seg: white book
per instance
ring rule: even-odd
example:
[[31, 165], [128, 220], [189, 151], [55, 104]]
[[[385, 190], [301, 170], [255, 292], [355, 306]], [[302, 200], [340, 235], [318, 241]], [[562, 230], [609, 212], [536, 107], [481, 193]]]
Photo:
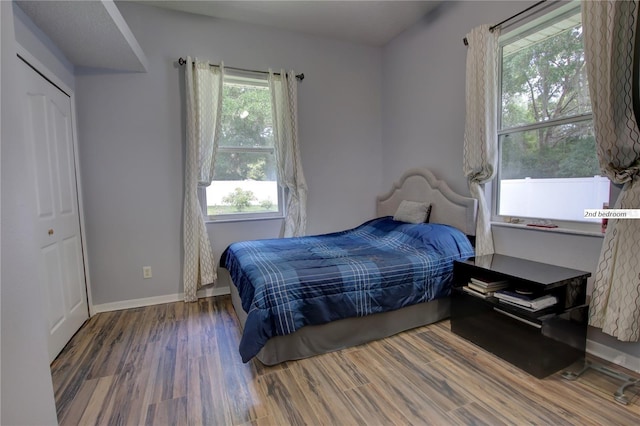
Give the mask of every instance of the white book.
[[553, 303], [552, 305], [536, 307], [526, 306], [520, 305], [516, 303], [510, 302], [508, 300], [500, 299], [500, 303], [502, 303], [506, 305], [513, 306], [519, 309], [521, 309], [530, 312], [537, 312], [549, 307], [549, 306], [553, 306]]
[[506, 280], [493, 280], [495, 281], [486, 280], [474, 277], [470, 277], [470, 281], [475, 284], [482, 287], [496, 287], [500, 286], [507, 285], [508, 281]]
[[503, 299], [499, 299], [499, 302], [503, 304], [519, 308], [530, 312], [534, 312], [541, 309], [537, 309], [527, 306], [526, 306], [516, 303]]
[[553, 296], [543, 296], [539, 302], [535, 303], [531, 302], [528, 305], [521, 303], [501, 298], [498, 298], [500, 302], [526, 310], [531, 312], [535, 312], [551, 306], [553, 306], [557, 303], [557, 299]]
[[531, 301], [531, 307], [536, 308], [542, 308], [555, 305], [557, 302], [557, 298], [554, 296], [550, 295], [546, 295], [539, 298], [535, 299]]
[[506, 294], [500, 291], [496, 291], [498, 292], [495, 292], [494, 297], [499, 298], [497, 299], [508, 301], [515, 304], [522, 306], [530, 307], [531, 305], [531, 300], [525, 297], [511, 296], [513, 295]]
[[474, 283], [470, 282], [467, 287], [478, 292], [488, 295], [492, 295], [493, 294], [493, 290], [489, 290], [486, 288], [479, 286], [475, 285]]
[[491, 295], [483, 293], [474, 290], [470, 288], [467, 286], [466, 286], [462, 288], [465, 292], [479, 298], [485, 299]]

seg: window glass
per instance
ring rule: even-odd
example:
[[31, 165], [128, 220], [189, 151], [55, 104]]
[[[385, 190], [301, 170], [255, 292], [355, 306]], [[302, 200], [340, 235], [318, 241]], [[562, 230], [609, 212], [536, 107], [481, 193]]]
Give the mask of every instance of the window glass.
[[239, 83], [234, 83], [231, 77], [224, 77], [231, 82], [225, 81], [223, 91], [223, 102], [221, 132], [219, 144], [222, 147], [273, 147], [273, 136], [271, 98], [266, 81], [251, 84], [247, 82]]
[[501, 40], [501, 52], [500, 85], [501, 89], [499, 143], [498, 196], [496, 206], [498, 215], [530, 218], [583, 221], [584, 209], [602, 208], [609, 199], [609, 180], [601, 176], [597, 157], [584, 55], [580, 8], [552, 17], [542, 18], [527, 31], [514, 36], [504, 35]]
[[501, 179], [592, 177], [601, 174], [596, 154], [595, 138], [591, 120], [551, 126], [532, 130], [514, 131], [500, 136], [501, 154]]
[[584, 114], [591, 112], [584, 54], [580, 12], [556, 22], [551, 22], [536, 30], [504, 45], [502, 49], [502, 129], [523, 125], [536, 123]]
[[277, 180], [271, 104], [271, 99], [266, 80], [239, 78], [225, 76], [222, 111], [221, 134], [215, 163], [214, 180], [206, 190], [206, 214], [215, 219], [271, 217], [282, 215], [282, 196]]

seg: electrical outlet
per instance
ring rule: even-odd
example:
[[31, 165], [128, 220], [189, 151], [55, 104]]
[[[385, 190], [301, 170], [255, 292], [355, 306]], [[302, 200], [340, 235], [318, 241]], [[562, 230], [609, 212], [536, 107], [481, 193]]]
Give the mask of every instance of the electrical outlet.
[[144, 266], [143, 269], [143, 278], [146, 279], [152, 278], [152, 270], [150, 266]]

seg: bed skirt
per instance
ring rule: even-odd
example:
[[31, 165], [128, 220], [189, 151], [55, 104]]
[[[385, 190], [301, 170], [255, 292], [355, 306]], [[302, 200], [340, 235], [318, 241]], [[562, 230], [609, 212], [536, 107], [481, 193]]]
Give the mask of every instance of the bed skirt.
[[[390, 336], [403, 331], [440, 321], [449, 317], [450, 309], [450, 298], [448, 297], [410, 306], [393, 311], [375, 314], [363, 317], [348, 318], [321, 325], [306, 326], [289, 335], [275, 337], [270, 339], [257, 355], [257, 359], [266, 365], [275, 365], [285, 361], [301, 359], [358, 345]], [[247, 314], [243, 309], [240, 297], [235, 285], [230, 282], [230, 289], [233, 307], [244, 330]]]

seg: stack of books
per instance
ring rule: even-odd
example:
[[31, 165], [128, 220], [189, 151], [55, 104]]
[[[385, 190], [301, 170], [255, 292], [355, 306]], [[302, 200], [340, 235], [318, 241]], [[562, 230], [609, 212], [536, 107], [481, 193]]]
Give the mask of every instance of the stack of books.
[[494, 293], [494, 297], [498, 298], [501, 303], [517, 307], [531, 312], [535, 312], [555, 305], [558, 301], [556, 297], [551, 295], [546, 295], [534, 298], [532, 296], [506, 290], [499, 290]]
[[470, 281], [467, 286], [463, 287], [463, 290], [468, 293], [478, 297], [485, 298], [493, 296], [496, 291], [506, 288], [508, 284], [507, 280], [489, 280], [478, 278], [472, 277]]

